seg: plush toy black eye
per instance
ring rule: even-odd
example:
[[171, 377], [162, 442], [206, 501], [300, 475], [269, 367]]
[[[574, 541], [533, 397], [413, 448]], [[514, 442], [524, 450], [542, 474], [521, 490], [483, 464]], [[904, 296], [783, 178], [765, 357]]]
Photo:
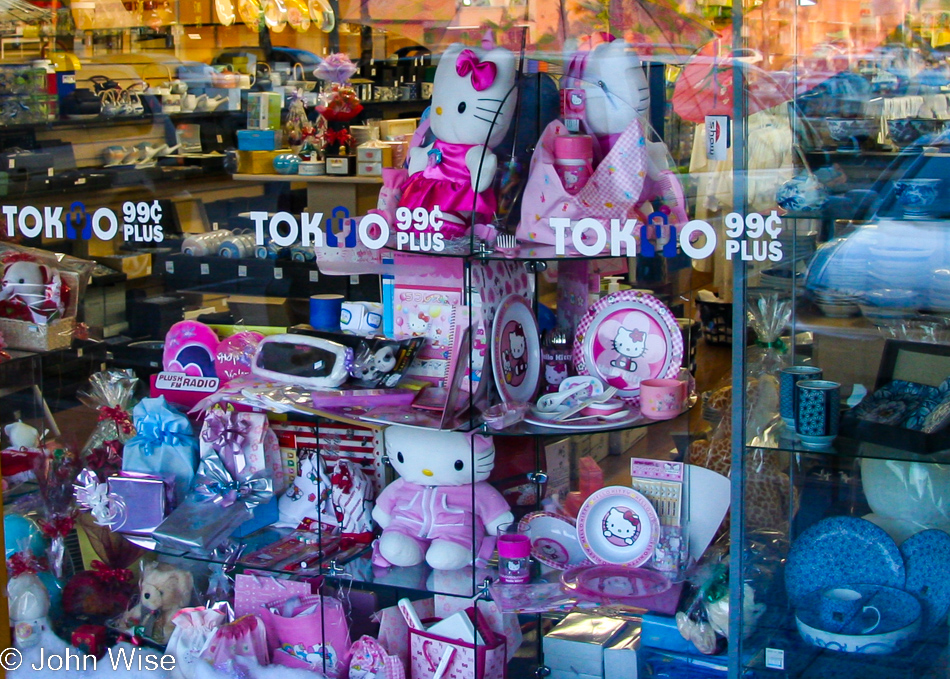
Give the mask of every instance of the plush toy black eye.
[[149, 599], [151, 598], [151, 594], [149, 593], [144, 593], [142, 598]]
[[[19, 278], [19, 283], [22, 284], [26, 283], [26, 282], [25, 278], [21, 278], [20, 280]], [[464, 104], [463, 105], [464, 107]]]
[[463, 114], [466, 109], [466, 104], [464, 101], [459, 103], [458, 107], [458, 111], [461, 115], [462, 112]]
[[399, 462], [400, 463], [404, 463], [404, 457], [402, 452], [398, 452], [397, 455], [397, 459]]
[[456, 460], [454, 464], [454, 468], [458, 471], [460, 471], [464, 468], [464, 464], [462, 460]]

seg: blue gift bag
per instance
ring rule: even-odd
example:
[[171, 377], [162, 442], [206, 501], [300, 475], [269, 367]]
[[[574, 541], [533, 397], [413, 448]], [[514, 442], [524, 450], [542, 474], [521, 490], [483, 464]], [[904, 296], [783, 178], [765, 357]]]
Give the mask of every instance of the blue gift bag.
[[191, 423], [186, 416], [170, 406], [163, 396], [142, 399], [133, 409], [133, 419], [137, 434], [125, 443], [123, 458], [123, 470], [153, 474], [173, 481], [176, 505], [184, 498], [192, 483], [198, 461], [198, 445]]

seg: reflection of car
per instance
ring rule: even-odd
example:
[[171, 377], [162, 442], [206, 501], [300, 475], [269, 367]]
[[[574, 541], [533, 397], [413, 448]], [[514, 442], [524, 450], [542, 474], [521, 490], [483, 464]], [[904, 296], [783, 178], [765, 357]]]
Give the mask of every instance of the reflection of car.
[[227, 64], [233, 63], [234, 57], [247, 57], [249, 70], [256, 71], [256, 64], [266, 62], [272, 67], [276, 64], [289, 64], [292, 68], [293, 64], [299, 64], [303, 67], [305, 80], [316, 81], [317, 77], [312, 73], [323, 60], [315, 54], [306, 50], [284, 47], [273, 47], [269, 52], [269, 59], [262, 48], [243, 48], [239, 50], [228, 50], [217, 55], [212, 61], [212, 65]]

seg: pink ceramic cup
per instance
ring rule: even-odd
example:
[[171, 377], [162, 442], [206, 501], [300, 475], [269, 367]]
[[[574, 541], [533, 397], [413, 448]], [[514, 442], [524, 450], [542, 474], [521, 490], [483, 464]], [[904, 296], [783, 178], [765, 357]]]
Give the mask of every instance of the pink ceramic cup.
[[648, 379], [640, 382], [640, 407], [642, 415], [650, 419], [664, 420], [674, 418], [682, 413], [686, 396], [687, 382], [674, 379]]

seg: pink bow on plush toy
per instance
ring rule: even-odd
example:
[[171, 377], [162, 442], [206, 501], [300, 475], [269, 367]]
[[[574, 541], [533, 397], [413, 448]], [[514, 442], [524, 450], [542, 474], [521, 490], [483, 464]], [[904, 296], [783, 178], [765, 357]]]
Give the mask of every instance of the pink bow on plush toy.
[[464, 77], [471, 73], [471, 79], [473, 88], [477, 91], [483, 91], [489, 88], [494, 83], [497, 72], [497, 67], [495, 63], [484, 61], [480, 61], [475, 53], [469, 49], [465, 49], [459, 53], [456, 65], [456, 71], [459, 76]]

